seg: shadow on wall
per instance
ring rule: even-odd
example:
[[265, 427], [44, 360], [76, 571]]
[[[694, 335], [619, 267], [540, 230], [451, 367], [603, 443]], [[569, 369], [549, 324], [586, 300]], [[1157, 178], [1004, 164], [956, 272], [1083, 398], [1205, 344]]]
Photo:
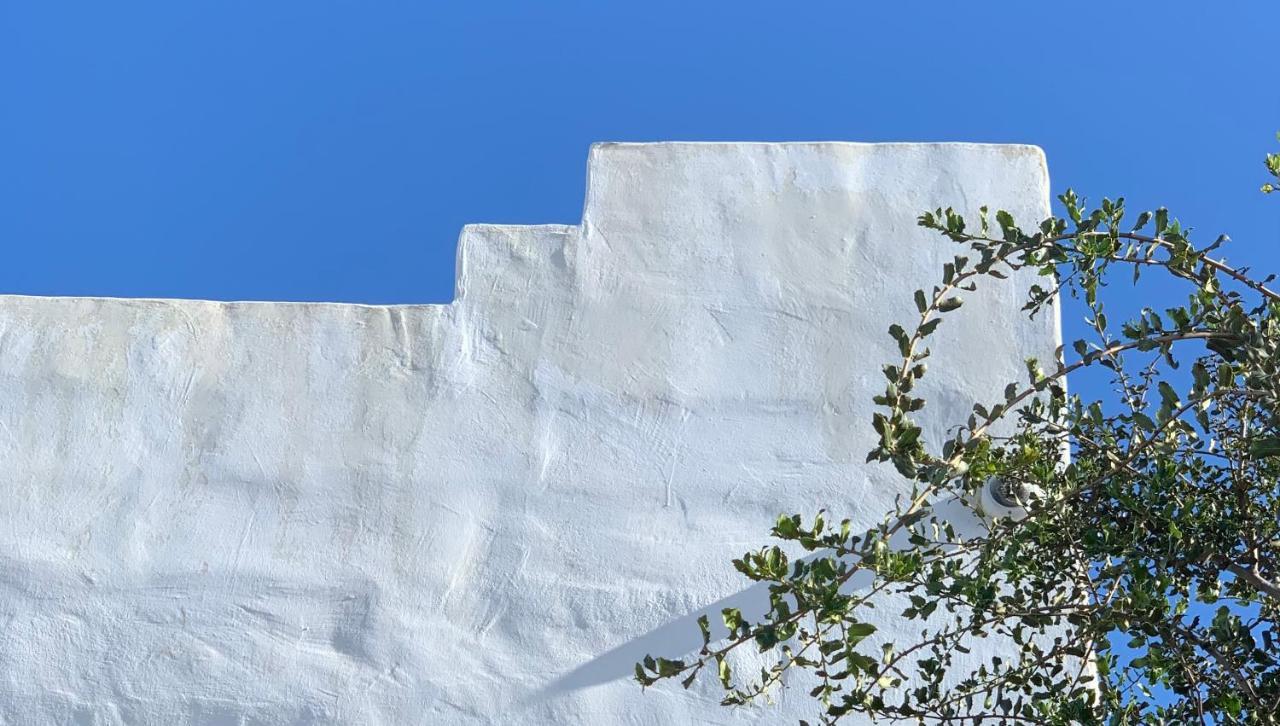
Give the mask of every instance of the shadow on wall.
[[[698, 651], [703, 644], [697, 622], [705, 614], [711, 625], [712, 642], [728, 636], [728, 630], [722, 623], [721, 610], [728, 608], [738, 608], [746, 619], [759, 619], [768, 612], [769, 592], [767, 583], [759, 583], [683, 616], [613, 649], [574, 669], [521, 701], [521, 706], [530, 707], [584, 689], [633, 676], [635, 665], [647, 656], [678, 658]], [[962, 536], [976, 534], [981, 524], [967, 505], [952, 497], [934, 506], [933, 510], [939, 519], [952, 522]], [[861, 570], [846, 585], [848, 593], [868, 589], [873, 583], [873, 573]], [[906, 545], [906, 532], [899, 531], [893, 539], [894, 548], [900, 548]], [[803, 558], [806, 562], [826, 556], [822, 551]]]
[[[576, 691], [634, 675], [636, 664], [649, 655], [675, 658], [698, 651], [703, 644], [697, 622], [702, 615], [706, 615], [711, 623], [711, 635], [713, 642], [729, 635], [721, 619], [721, 610], [728, 608], [738, 608], [746, 619], [757, 619], [768, 613], [768, 583], [759, 583], [746, 589], [679, 618], [644, 635], [609, 651], [567, 673], [524, 700], [524, 705], [532, 706]], [[860, 572], [850, 582], [851, 589], [856, 591], [870, 586], [872, 579], [870, 572]], [[820, 553], [803, 558], [807, 561], [821, 557]]]

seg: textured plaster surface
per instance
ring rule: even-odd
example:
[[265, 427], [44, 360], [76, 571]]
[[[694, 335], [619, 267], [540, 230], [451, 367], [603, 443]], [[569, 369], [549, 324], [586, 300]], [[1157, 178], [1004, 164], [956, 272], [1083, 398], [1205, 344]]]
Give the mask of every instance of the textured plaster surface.
[[[0, 297], [0, 724], [700, 724], [786, 722], [807, 714], [802, 692], [786, 691], [773, 709], [722, 710], [710, 690], [640, 689], [626, 677], [646, 652], [675, 656], [696, 643], [696, 615], [754, 601], [727, 560], [761, 544], [778, 512], [828, 510], [870, 525], [903, 489], [891, 467], [863, 464], [872, 442], [869, 400], [884, 385], [879, 365], [894, 358], [886, 326], [913, 317], [912, 290], [933, 284], [955, 245], [916, 228], [913, 217], [926, 208], [1000, 206], [1027, 220], [1047, 214], [1047, 176], [1041, 151], [1024, 145], [672, 144], [594, 146], [580, 226], [470, 226], [460, 235], [457, 300], [448, 306], [380, 306]], [[1058, 339], [1053, 315], [1029, 322], [1018, 313], [1024, 280], [974, 296], [936, 335], [927, 421], [935, 429], [962, 421], [974, 400], [995, 399], [1030, 355], [1049, 360]]]

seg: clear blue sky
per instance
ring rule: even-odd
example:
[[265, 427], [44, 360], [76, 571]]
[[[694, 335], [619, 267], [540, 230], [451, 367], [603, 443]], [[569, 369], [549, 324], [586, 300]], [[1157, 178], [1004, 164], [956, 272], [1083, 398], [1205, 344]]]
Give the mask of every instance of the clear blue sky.
[[[452, 299], [456, 236], [465, 222], [576, 223], [581, 212], [587, 145], [600, 140], [954, 140], [1033, 143], [1046, 149], [1056, 190], [1071, 186], [1092, 198], [1125, 194], [1133, 205], [1166, 204], [1207, 241], [1224, 231], [1237, 240], [1227, 255], [1262, 272], [1280, 271], [1280, 200], [1261, 197], [1262, 159], [1280, 125], [1280, 2], [777, 2], [545, 0], [538, 2], [195, 0], [107, 2], [0, 1], [0, 293], [413, 303]], [[1121, 310], [1149, 301], [1148, 294], [1115, 287]], [[1068, 303], [1067, 336], [1082, 334], [1077, 307]]]
[[1280, 125], [1280, 82], [1273, 39], [1280, 25], [1280, 6], [1272, 2], [994, 3], [722, 2], [331, 2], [271, 1], [78, 3], [49, 1], [0, 3], [0, 237], [6, 244], [0, 291], [13, 293], [370, 302], [445, 302], [452, 298], [456, 234], [465, 222], [576, 223], [581, 211], [587, 145], [597, 140], [962, 140], [1035, 143], [1046, 149], [1056, 189], [1071, 185], [1090, 195], [1127, 194], [1134, 202], [1167, 204], [1207, 236], [1225, 230], [1238, 240], [1231, 257], [1280, 272], [1280, 201], [1260, 198], [1261, 158]]

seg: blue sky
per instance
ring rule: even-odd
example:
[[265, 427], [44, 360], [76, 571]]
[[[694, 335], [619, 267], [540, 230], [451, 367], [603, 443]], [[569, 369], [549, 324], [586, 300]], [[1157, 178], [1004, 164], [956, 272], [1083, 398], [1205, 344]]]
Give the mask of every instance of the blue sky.
[[1134, 203], [1164, 203], [1208, 237], [1224, 230], [1237, 239], [1231, 258], [1280, 272], [1280, 203], [1257, 195], [1263, 155], [1280, 125], [1280, 85], [1272, 43], [1280, 13], [1276, 3], [1115, 3], [597, 2], [186, 2], [0, 3], [0, 237], [6, 244], [0, 291], [12, 293], [371, 302], [445, 302], [452, 297], [456, 235], [465, 222], [576, 223], [581, 209], [587, 147], [597, 140], [961, 140], [1034, 143], [1046, 148], [1056, 189], [1071, 185], [1091, 196], [1126, 194]]
[[[1132, 206], [1167, 205], [1207, 241], [1224, 231], [1236, 239], [1227, 256], [1260, 272], [1280, 272], [1280, 200], [1261, 196], [1262, 160], [1280, 126], [1280, 73], [1274, 39], [1280, 27], [1280, 4], [1273, 2], [806, 2], [710, 1], [376, 2], [276, 0], [69, 2], [0, 2], [0, 293], [403, 303], [445, 303], [453, 297], [456, 234], [467, 222], [576, 223], [581, 212], [587, 146], [601, 140], [741, 140], [970, 141], [1034, 143], [1046, 149], [1056, 191], [1069, 185], [1091, 197], [1126, 195]], [[1111, 290], [1122, 311], [1150, 301], [1151, 291]], [[1067, 303], [1067, 337], [1082, 334], [1078, 306]]]

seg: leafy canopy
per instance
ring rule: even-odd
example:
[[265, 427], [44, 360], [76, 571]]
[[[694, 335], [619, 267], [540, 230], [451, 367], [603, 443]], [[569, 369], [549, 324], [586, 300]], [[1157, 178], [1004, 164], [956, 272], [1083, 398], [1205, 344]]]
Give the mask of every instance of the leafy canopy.
[[[1155, 723], [1271, 724], [1280, 722], [1280, 338], [1280, 295], [1246, 269], [1229, 266], [1220, 256], [1226, 236], [1200, 247], [1164, 207], [1130, 217], [1121, 198], [1091, 207], [1070, 190], [1058, 197], [1066, 214], [1025, 229], [1003, 210], [967, 219], [949, 208], [926, 212], [918, 222], [962, 247], [932, 289], [915, 291], [917, 319], [888, 329], [901, 357], [883, 369], [887, 383], [872, 420], [880, 441], [867, 460], [892, 464], [910, 483], [910, 494], [869, 530], [827, 521], [826, 514], [781, 516], [771, 534], [782, 543], [749, 553], [732, 563], [747, 579], [768, 584], [770, 609], [756, 621], [731, 608], [723, 611], [724, 638], [702, 617], [702, 650], [683, 660], [647, 657], [635, 670], [642, 686], [677, 678], [688, 688], [706, 671], [719, 683], [727, 705], [752, 702], [783, 686], [807, 688], [820, 723], [836, 723], [849, 713], [930, 723], [1138, 724]], [[1035, 317], [1065, 293], [1084, 301], [1092, 334], [1049, 361], [1026, 360], [1026, 378], [1010, 382], [1000, 400], [975, 403], [971, 417], [941, 441], [927, 441], [916, 417], [926, 404], [915, 386], [926, 375], [930, 336], [978, 285], [1033, 269], [1043, 282], [1030, 288], [1024, 312]], [[1102, 304], [1107, 283], [1156, 272], [1185, 283], [1185, 297], [1114, 326]], [[902, 618], [919, 623], [916, 639], [887, 639], [865, 620], [877, 602], [900, 607]], [[1116, 395], [1089, 401], [1067, 390], [1066, 380], [1087, 368], [1107, 374]], [[934, 507], [957, 499], [982, 526], [964, 535]], [[970, 648], [984, 639], [999, 639], [998, 656], [979, 659]], [[1264, 162], [1275, 181], [1262, 186], [1267, 194], [1280, 188], [1280, 153]], [[767, 664], [757, 672], [738, 673], [745, 648]], [[983, 492], [1010, 506], [1003, 517], [984, 511]], [[798, 548], [812, 554], [796, 560], [787, 556]], [[859, 572], [871, 583], [852, 587]]]

